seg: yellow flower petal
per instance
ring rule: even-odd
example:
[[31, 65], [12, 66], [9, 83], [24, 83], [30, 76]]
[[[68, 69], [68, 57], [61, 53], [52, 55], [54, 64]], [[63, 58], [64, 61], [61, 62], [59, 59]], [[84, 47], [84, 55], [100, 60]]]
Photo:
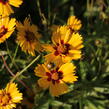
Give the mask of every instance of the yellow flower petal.
[[41, 77], [42, 77], [46, 76], [46, 72], [43, 66], [42, 65], [38, 65], [35, 69], [34, 71], [36, 76]]
[[71, 29], [77, 31], [78, 29], [79, 31], [82, 26], [81, 21], [79, 20], [74, 16], [70, 16], [68, 19], [67, 24]]
[[45, 59], [47, 62], [54, 61], [56, 57], [54, 54], [55, 53], [50, 53], [46, 55], [45, 54]]
[[81, 51], [79, 50], [70, 50], [69, 53], [70, 57], [71, 55], [72, 60], [76, 60], [81, 58], [82, 54], [81, 56]]
[[[9, 23], [8, 26], [11, 28], [9, 29], [14, 29], [13, 28], [16, 24], [15, 20], [16, 22], [16, 19], [12, 18]], [[9, 31], [10, 31], [11, 30], [9, 30]]]
[[69, 41], [67, 42], [71, 45], [72, 45], [73, 48], [77, 49], [79, 45], [80, 46], [81, 46], [83, 42], [82, 39], [81, 35], [77, 34], [79, 33], [76, 33], [72, 34], [72, 35]]
[[69, 28], [66, 26], [61, 26], [59, 29], [60, 34], [61, 36], [60, 35], [62, 42], [63, 40], [65, 44], [68, 40], [69, 40], [70, 36], [71, 33]]
[[64, 64], [60, 67], [61, 68], [58, 70], [63, 72], [63, 75], [67, 75], [73, 72], [75, 72], [75, 70], [76, 66], [75, 66], [71, 63], [66, 63]]
[[53, 49], [52, 45], [48, 44], [43, 44], [42, 46], [46, 52], [47, 51], [53, 52], [54, 51], [54, 47]]
[[68, 55], [64, 56], [66, 55], [62, 56], [62, 59], [63, 63], [70, 62], [72, 60], [72, 56]]
[[49, 90], [51, 95], [54, 96], [58, 96], [68, 92], [68, 87], [65, 83], [61, 82], [59, 85], [58, 83], [52, 84], [51, 82]]
[[73, 54], [81, 54], [81, 51], [79, 50], [72, 50], [74, 49], [68, 51], [70, 52], [68, 53]]
[[47, 89], [49, 87], [50, 83], [47, 79], [48, 78], [42, 78], [38, 80], [38, 82], [39, 86], [45, 89]]
[[63, 79], [61, 79], [65, 82], [72, 83], [76, 81], [77, 81], [77, 79], [78, 77], [73, 74], [67, 74], [69, 75], [64, 75]]
[[9, 4], [10, 4], [15, 7], [19, 7], [23, 2], [23, 0], [9, 0]]
[[7, 2], [5, 7], [5, 4], [4, 6], [3, 10], [4, 9], [2, 13], [2, 15], [10, 15], [11, 13], [15, 13], [14, 12], [11, 7]]

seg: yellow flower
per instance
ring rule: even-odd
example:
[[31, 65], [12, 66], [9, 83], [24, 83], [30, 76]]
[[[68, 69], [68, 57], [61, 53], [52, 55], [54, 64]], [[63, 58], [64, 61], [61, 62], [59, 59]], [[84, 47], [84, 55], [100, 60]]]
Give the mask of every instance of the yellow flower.
[[16, 103], [20, 103], [23, 98], [22, 97], [22, 93], [20, 93], [17, 87], [17, 84], [13, 83], [8, 83], [5, 89], [0, 90], [0, 109], [11, 109], [16, 107]]
[[15, 6], [13, 7], [18, 7], [22, 4], [23, 0], [0, 0], [0, 15], [11, 15], [9, 14], [14, 13], [13, 10], [10, 5]]
[[39, 86], [43, 88], [44, 89], [50, 88], [49, 89], [49, 91], [52, 96], [58, 96], [62, 94], [66, 93], [70, 90], [68, 90], [68, 85], [65, 83], [72, 83], [78, 80], [76, 79], [79, 77], [75, 76], [75, 69], [76, 67], [71, 63], [67, 63], [65, 64], [64, 64], [59, 67], [58, 66], [48, 67], [51, 65], [46, 64], [38, 65], [35, 69], [34, 71], [36, 76], [41, 77], [38, 81]]
[[24, 52], [27, 52], [33, 56], [35, 55], [35, 50], [39, 51], [41, 48], [41, 44], [39, 42], [39, 38], [42, 36], [38, 33], [38, 29], [37, 26], [33, 25], [35, 24], [30, 24], [29, 18], [26, 18], [24, 21], [24, 26], [23, 24], [19, 22], [18, 24], [17, 22], [17, 28], [18, 32], [17, 37], [17, 42], [20, 46]]
[[17, 21], [13, 18], [9, 20], [9, 17], [4, 17], [0, 19], [0, 43], [4, 42], [6, 39], [10, 37], [13, 32], [14, 32], [16, 23], [14, 22]]
[[67, 21], [67, 25], [72, 31], [76, 31], [80, 30], [80, 29], [82, 26], [81, 21], [79, 20], [74, 16], [70, 16]]
[[49, 54], [45, 56], [46, 61], [50, 62], [52, 61], [60, 64], [62, 62], [66, 63], [67, 62], [68, 62], [72, 60], [76, 60], [81, 58], [81, 48], [83, 48], [83, 44], [81, 43], [83, 43], [81, 35], [80, 35], [77, 33], [72, 33], [71, 35], [70, 29], [67, 28], [67, 26], [61, 26], [61, 27], [57, 29], [57, 31], [53, 33], [52, 40], [53, 44], [44, 44], [43, 47], [45, 50], [45, 51], [49, 51], [50, 52]]

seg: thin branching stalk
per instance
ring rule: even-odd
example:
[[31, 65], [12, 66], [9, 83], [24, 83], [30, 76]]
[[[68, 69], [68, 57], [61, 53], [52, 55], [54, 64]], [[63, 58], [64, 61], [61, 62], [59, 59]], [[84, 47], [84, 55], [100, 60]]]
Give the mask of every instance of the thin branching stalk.
[[40, 58], [40, 55], [38, 55], [33, 61], [22, 70], [19, 72], [17, 72], [17, 73], [11, 80], [12, 83], [15, 79], [16, 81], [16, 77], [17, 79], [21, 74], [22, 76], [22, 72], [23, 73], [35, 62]]
[[[10, 74], [14, 77], [15, 77], [15, 74], [11, 71], [6, 62], [4, 58], [5, 57], [1, 55], [4, 65]], [[21, 80], [17, 79], [25, 88], [29, 89], [29, 87]]]
[[[12, 62], [12, 60], [13, 60], [10, 52], [7, 41], [4, 42], [6, 42], [6, 46], [8, 54]], [[15, 62], [13, 61], [13, 63], [17, 70], [19, 70], [19, 69]]]

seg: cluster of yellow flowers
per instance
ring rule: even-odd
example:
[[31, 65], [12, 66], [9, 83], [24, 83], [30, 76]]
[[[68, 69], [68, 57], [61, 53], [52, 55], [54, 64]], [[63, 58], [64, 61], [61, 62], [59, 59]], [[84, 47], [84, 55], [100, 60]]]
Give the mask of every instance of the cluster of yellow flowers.
[[76, 67], [72, 62], [72, 60], [76, 60], [81, 58], [82, 54], [81, 53], [81, 48], [83, 48], [83, 40], [81, 36], [78, 32], [80, 29], [82, 25], [80, 20], [79, 20], [74, 16], [72, 16], [68, 18], [67, 25], [59, 26], [52, 34], [52, 38], [51, 36], [52, 43], [50, 44], [43, 44], [42, 46], [44, 50], [45, 51], [50, 52], [46, 55], [45, 56], [45, 63], [37, 66], [34, 71], [36, 75], [36, 76], [41, 77], [38, 81], [39, 86], [45, 89], [49, 88], [49, 90], [52, 96], [58, 96], [65, 93], [69, 91], [68, 85], [65, 83], [72, 83], [76, 81], [78, 77], [76, 76], [75, 75], [75, 71]]
[[[41, 77], [38, 81], [39, 86], [43, 88], [44, 89], [49, 89], [50, 94], [53, 96], [58, 96], [62, 94], [67, 93], [69, 90], [69, 86], [65, 83], [73, 83], [78, 80], [76, 79], [78, 78], [75, 74], [76, 67], [73, 63], [72, 61], [75, 60], [80, 59], [82, 55], [81, 52], [81, 48], [83, 48], [83, 39], [81, 35], [80, 35], [78, 31], [79, 31], [82, 25], [80, 20], [79, 20], [74, 16], [69, 17], [66, 25], [60, 26], [55, 29], [55, 31], [53, 31], [51, 39], [52, 43], [48, 44], [42, 44], [40, 41], [41, 35], [38, 31], [38, 27], [36, 25], [32, 24], [31, 23], [29, 18], [26, 18], [23, 23], [16, 21], [15, 18], [9, 18], [9, 15], [14, 12], [13, 11], [10, 5], [17, 7], [21, 5], [23, 1], [21, 0], [0, 0], [0, 17], [1, 15], [0, 22], [0, 43], [2, 43], [8, 38], [9, 38], [14, 31], [16, 25], [17, 33], [17, 37], [16, 41], [17, 43], [25, 53], [32, 54], [30, 55], [35, 56], [35, 51], [40, 52], [46, 51], [48, 54], [44, 56], [46, 61], [42, 64], [38, 64], [34, 71], [36, 76]], [[15, 104], [20, 102], [22, 99], [22, 94], [18, 92], [17, 85], [14, 83], [8, 83], [7, 87], [4, 89], [0, 90], [0, 109], [11, 109], [16, 106]]]
[[[13, 32], [14, 32], [16, 24], [16, 19], [14, 18], [9, 18], [9, 16], [11, 13], [15, 13], [14, 12], [10, 5], [17, 7], [18, 7], [22, 4], [23, 0], [0, 0], [0, 43], [3, 43], [6, 39], [10, 37]], [[20, 93], [17, 87], [17, 84], [16, 84], [12, 82], [8, 83], [5, 89], [1, 89], [0, 92], [0, 109], [11, 109], [16, 107], [16, 103], [20, 103], [23, 98], [22, 95], [22, 93]]]

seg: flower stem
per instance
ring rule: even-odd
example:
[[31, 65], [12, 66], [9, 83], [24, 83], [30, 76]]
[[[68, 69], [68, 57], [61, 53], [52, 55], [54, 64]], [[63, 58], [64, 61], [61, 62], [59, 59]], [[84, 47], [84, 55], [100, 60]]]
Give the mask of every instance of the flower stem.
[[82, 98], [80, 98], [79, 103], [79, 109], [83, 109], [82, 106]]
[[[12, 62], [13, 59], [10, 52], [7, 41], [4, 42], [6, 42], [6, 46], [8, 54]], [[13, 60], [13, 63], [17, 70], [19, 70], [18, 65], [17, 67], [16, 62], [15, 64]]]
[[33, 61], [22, 70], [20, 72], [16, 72], [18, 73], [11, 79], [11, 83], [12, 82], [24, 72], [36, 61], [40, 58], [40, 55], [38, 55]]
[[10, 67], [12, 68], [12, 67], [14, 63], [14, 61], [18, 51], [18, 47], [20, 46], [17, 45], [14, 55], [12, 61], [12, 63]]
[[[1, 55], [4, 65], [10, 74], [14, 77], [15, 75], [10, 69], [7, 64], [4, 58], [5, 57]], [[21, 80], [17, 79], [25, 88], [29, 89], [29, 87]]]

